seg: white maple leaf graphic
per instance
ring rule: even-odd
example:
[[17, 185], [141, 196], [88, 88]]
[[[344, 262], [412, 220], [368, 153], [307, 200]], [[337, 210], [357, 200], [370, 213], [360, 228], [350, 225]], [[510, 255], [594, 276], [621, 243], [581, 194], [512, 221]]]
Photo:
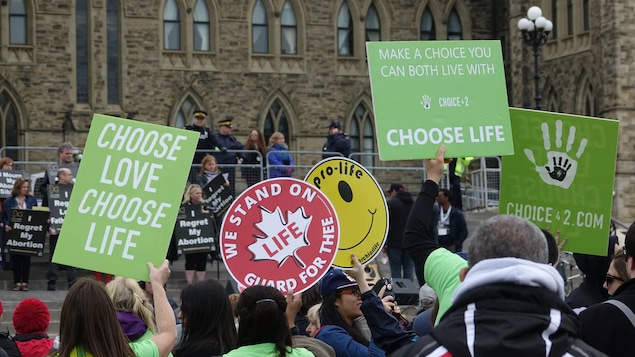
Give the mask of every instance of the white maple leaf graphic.
[[294, 258], [295, 262], [302, 268], [306, 267], [305, 263], [296, 255], [297, 251], [303, 247], [310, 246], [306, 234], [312, 217], [307, 217], [302, 206], [292, 212], [288, 210], [286, 219], [278, 206], [273, 212], [262, 206], [258, 206], [261, 210], [261, 221], [254, 224], [257, 229], [264, 234], [253, 236], [257, 238], [256, 242], [247, 247], [254, 255], [253, 261], [264, 260], [274, 260], [278, 262], [278, 268], [289, 258]]

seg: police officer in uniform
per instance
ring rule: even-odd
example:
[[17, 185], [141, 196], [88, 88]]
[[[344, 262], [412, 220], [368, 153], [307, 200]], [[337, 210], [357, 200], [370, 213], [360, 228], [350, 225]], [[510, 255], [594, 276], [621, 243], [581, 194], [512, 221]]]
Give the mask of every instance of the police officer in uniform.
[[225, 119], [219, 120], [218, 125], [219, 126], [218, 131], [213, 135], [220, 148], [220, 152], [214, 154], [222, 172], [228, 174], [228, 180], [230, 184], [230, 193], [235, 196], [235, 166], [225, 166], [228, 165], [235, 165], [242, 164], [244, 157], [244, 152], [230, 152], [227, 150], [234, 150], [245, 151], [245, 146], [232, 135], [233, 125], [233, 117], [226, 117]]
[[351, 144], [350, 139], [347, 134], [343, 133], [341, 123], [336, 120], [332, 120], [328, 126], [329, 132], [327, 140], [322, 149], [323, 153], [322, 157], [323, 159], [338, 155], [331, 154], [331, 152], [337, 152], [341, 153], [345, 157], [349, 157], [351, 150]]
[[[195, 153], [193, 159], [192, 164], [200, 165], [203, 159], [206, 155], [211, 154], [210, 150], [219, 150], [220, 147], [217, 142], [215, 137], [210, 128], [209, 128], [204, 124], [208, 114], [202, 110], [198, 109], [193, 112], [193, 121], [192, 125], [187, 125], [183, 128], [185, 129], [199, 132], [199, 137]], [[195, 182], [199, 169], [196, 167], [192, 167], [190, 171], [189, 180], [191, 182]], [[205, 151], [198, 151], [203, 150]]]

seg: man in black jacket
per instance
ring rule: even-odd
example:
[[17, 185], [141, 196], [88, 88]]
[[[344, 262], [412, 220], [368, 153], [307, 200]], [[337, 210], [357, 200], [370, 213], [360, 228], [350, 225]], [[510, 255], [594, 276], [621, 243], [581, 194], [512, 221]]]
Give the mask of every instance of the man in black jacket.
[[406, 221], [412, 207], [413, 203], [412, 195], [406, 191], [404, 185], [397, 183], [393, 183], [387, 192], [390, 194], [391, 199], [387, 201], [389, 217], [389, 228], [387, 236], [386, 247], [392, 278], [402, 278], [409, 279], [414, 281], [414, 263], [403, 248], [402, 239]]
[[[578, 339], [579, 323], [575, 314], [564, 302], [564, 283], [558, 272], [551, 266], [547, 265], [548, 257], [547, 243], [542, 232], [531, 222], [515, 216], [497, 216], [489, 219], [479, 226], [473, 234], [469, 248], [467, 267], [460, 262], [460, 257], [436, 244], [427, 226], [443, 171], [445, 149], [442, 145], [435, 158], [425, 161], [427, 176], [408, 219], [404, 235], [404, 246], [415, 262], [416, 269], [423, 269], [426, 282], [436, 291], [439, 298], [440, 320], [431, 334], [395, 352], [393, 356], [598, 356], [603, 355]], [[451, 303], [448, 309], [448, 299]]]
[[581, 337], [585, 342], [610, 356], [633, 356], [635, 349], [635, 313], [635, 223], [627, 230], [625, 241], [626, 268], [630, 278], [618, 288], [610, 299], [603, 303], [599, 303], [589, 307], [580, 314], [581, 327]]
[[[48, 196], [48, 188], [49, 184], [53, 184], [72, 185], [74, 181], [72, 172], [69, 168], [63, 166], [73, 165], [73, 145], [69, 142], [65, 142], [58, 147], [58, 164], [55, 182], [50, 182], [49, 176], [49, 172], [46, 172], [40, 188], [39, 187], [42, 198], [41, 206], [45, 207], [49, 207]], [[49, 236], [49, 249], [50, 253], [49, 262], [49, 266], [47, 272], [47, 290], [52, 291], [56, 290], [56, 282], [58, 275], [58, 269], [60, 266], [52, 262], [52, 258], [56, 247], [59, 236], [59, 232], [52, 232]], [[70, 288], [76, 277], [76, 268], [72, 267], [67, 267], [67, 275], [68, 287]]]
[[328, 127], [329, 131], [327, 139], [322, 149], [324, 153], [322, 156], [323, 159], [334, 156], [333, 152], [339, 152], [343, 156], [348, 158], [351, 153], [351, 144], [350, 139], [347, 134], [341, 131], [342, 130], [342, 126], [340, 122], [336, 120], [330, 122]]
[[467, 224], [462, 211], [451, 205], [452, 196], [448, 189], [440, 189], [438, 193], [437, 200], [440, 209], [439, 212], [439, 219], [437, 227], [438, 241], [440, 245], [454, 252], [458, 252], [462, 251], [462, 244], [468, 236]]
[[[59, 273], [59, 267], [65, 267], [67, 274], [68, 289], [73, 284], [76, 278], [76, 267], [59, 265], [51, 261], [54, 254], [59, 237], [60, 231], [56, 231], [52, 228], [49, 228], [50, 235], [49, 236], [49, 251], [50, 249], [49, 266], [47, 272], [47, 291], [56, 291], [56, 284]], [[67, 168], [59, 168], [57, 175], [57, 184], [72, 187], [73, 183], [73, 176], [71, 170]], [[48, 191], [42, 202], [42, 207], [49, 207]]]

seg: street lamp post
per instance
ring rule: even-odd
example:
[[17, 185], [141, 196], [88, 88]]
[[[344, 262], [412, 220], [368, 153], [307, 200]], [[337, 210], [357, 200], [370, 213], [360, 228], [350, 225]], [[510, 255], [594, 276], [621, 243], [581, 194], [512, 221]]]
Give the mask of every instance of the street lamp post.
[[550, 32], [553, 28], [553, 23], [549, 20], [542, 16], [542, 10], [537, 6], [531, 6], [527, 12], [527, 18], [520, 19], [518, 23], [518, 27], [521, 31], [524, 42], [533, 48], [534, 63], [535, 97], [535, 109], [540, 110], [541, 108], [541, 97], [539, 85], [539, 78], [540, 80], [538, 60], [539, 52], [540, 47], [546, 43]]

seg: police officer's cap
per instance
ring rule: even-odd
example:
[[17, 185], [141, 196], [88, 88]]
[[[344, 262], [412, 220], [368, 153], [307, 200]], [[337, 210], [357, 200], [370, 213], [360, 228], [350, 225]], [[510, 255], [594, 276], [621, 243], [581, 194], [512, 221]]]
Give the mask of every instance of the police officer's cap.
[[208, 113], [206, 111], [200, 110], [199, 111], [198, 109], [193, 112], [193, 116], [196, 118], [200, 118], [205, 119], [207, 117]]
[[227, 118], [218, 121], [218, 125], [221, 126], [225, 126], [232, 127], [232, 122], [233, 118], [231, 117], [225, 117]]
[[341, 125], [340, 121], [334, 120], [332, 120], [329, 125], [328, 127], [329, 129], [334, 128], [341, 129], [342, 126]]

